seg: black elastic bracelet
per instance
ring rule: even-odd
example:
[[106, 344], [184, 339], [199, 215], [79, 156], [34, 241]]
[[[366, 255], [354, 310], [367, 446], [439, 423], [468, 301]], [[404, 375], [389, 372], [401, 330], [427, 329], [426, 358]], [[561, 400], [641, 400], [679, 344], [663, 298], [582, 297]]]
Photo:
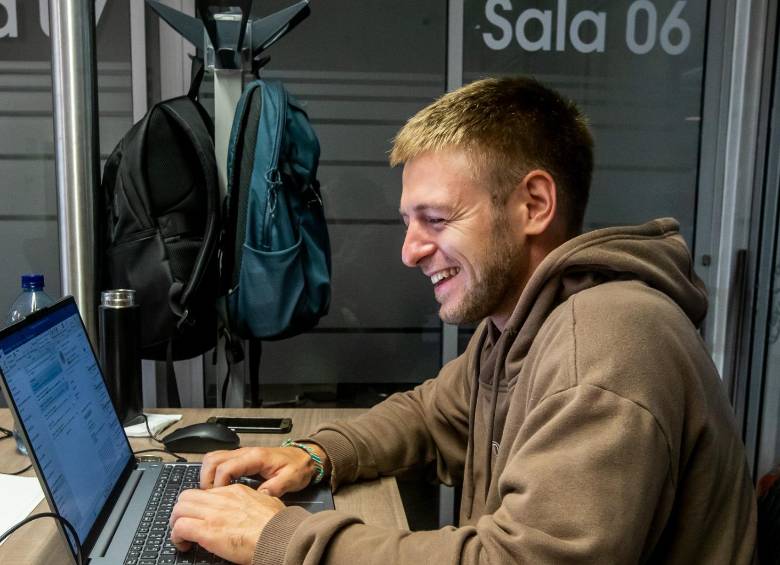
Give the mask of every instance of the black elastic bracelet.
[[0, 544], [17, 530], [28, 523], [37, 519], [50, 517], [60, 521], [70, 534], [75, 542], [76, 548], [76, 561], [78, 565], [84, 565], [82, 550], [82, 546], [75, 529], [69, 521], [63, 517], [53, 512], [44, 512], [32, 515], [19, 522], [0, 535]]

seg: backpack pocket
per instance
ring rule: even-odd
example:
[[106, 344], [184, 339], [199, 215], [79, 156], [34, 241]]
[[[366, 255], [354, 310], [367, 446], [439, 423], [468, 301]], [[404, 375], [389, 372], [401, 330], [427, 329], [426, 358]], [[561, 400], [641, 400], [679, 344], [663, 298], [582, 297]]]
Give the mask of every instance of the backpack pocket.
[[[244, 243], [239, 285], [229, 296], [231, 316], [241, 331], [259, 338], [270, 339], [279, 336], [290, 324], [306, 297], [300, 256], [302, 249], [302, 241], [299, 236], [298, 242], [286, 249], [277, 251], [261, 251]], [[261, 311], [263, 316], [255, 315]]]

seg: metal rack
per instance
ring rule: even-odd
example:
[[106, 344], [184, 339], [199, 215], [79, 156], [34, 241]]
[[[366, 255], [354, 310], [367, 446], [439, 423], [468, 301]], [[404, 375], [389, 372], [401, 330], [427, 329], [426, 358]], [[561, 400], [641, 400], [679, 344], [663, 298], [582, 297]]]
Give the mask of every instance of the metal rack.
[[[264, 55], [264, 51], [284, 36], [310, 14], [309, 0], [303, 0], [263, 18], [250, 18], [253, 0], [196, 0], [197, 19], [154, 0], [146, 0], [147, 5], [179, 34], [196, 48], [196, 57], [203, 61], [205, 72], [213, 74], [214, 88], [214, 103], [215, 151], [220, 189], [223, 199], [227, 190], [227, 155], [231, 129], [237, 103], [241, 95], [246, 77], [256, 77], [271, 58]], [[226, 406], [243, 407], [245, 385], [249, 362], [241, 362], [231, 365], [234, 376], [230, 381], [227, 393]], [[217, 344], [216, 386], [218, 391], [227, 372], [227, 365], [224, 352]], [[248, 351], [246, 344], [243, 350]], [[217, 394], [219, 404], [221, 400]]]

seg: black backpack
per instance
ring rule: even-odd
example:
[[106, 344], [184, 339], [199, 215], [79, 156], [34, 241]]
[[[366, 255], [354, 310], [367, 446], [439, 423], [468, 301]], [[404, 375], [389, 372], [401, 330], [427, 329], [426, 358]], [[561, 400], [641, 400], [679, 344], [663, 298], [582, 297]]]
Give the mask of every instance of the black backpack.
[[196, 98], [202, 75], [202, 68], [194, 78], [189, 94], [158, 103], [123, 137], [106, 162], [100, 192], [101, 289], [134, 289], [140, 306], [142, 359], [168, 360], [168, 405], [178, 406], [178, 397], [171, 361], [194, 357], [215, 346], [217, 325], [215, 305], [218, 286], [217, 246], [219, 235], [219, 192], [213, 142], [213, 123]]

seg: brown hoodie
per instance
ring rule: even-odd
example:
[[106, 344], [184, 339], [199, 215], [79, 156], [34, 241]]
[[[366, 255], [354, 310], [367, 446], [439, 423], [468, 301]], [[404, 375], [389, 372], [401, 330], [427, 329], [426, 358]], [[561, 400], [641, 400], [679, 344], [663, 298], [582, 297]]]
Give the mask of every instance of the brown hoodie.
[[502, 334], [490, 323], [481, 323], [464, 354], [444, 367], [438, 376], [405, 393], [395, 395], [357, 419], [323, 426], [310, 438], [325, 449], [333, 465], [332, 485], [420, 468], [435, 472], [442, 483], [463, 485], [459, 527], [414, 533], [365, 525], [357, 518], [335, 510], [312, 515], [299, 508], [285, 508], [266, 525], [256, 546], [254, 565], [331, 564], [634, 563], [750, 563], [755, 541], [756, 511], [751, 480], [732, 413], [719, 378], [696, 328], [706, 314], [706, 295], [674, 220], [662, 219], [638, 227], [601, 229], [572, 239], [552, 252], [533, 274]]

